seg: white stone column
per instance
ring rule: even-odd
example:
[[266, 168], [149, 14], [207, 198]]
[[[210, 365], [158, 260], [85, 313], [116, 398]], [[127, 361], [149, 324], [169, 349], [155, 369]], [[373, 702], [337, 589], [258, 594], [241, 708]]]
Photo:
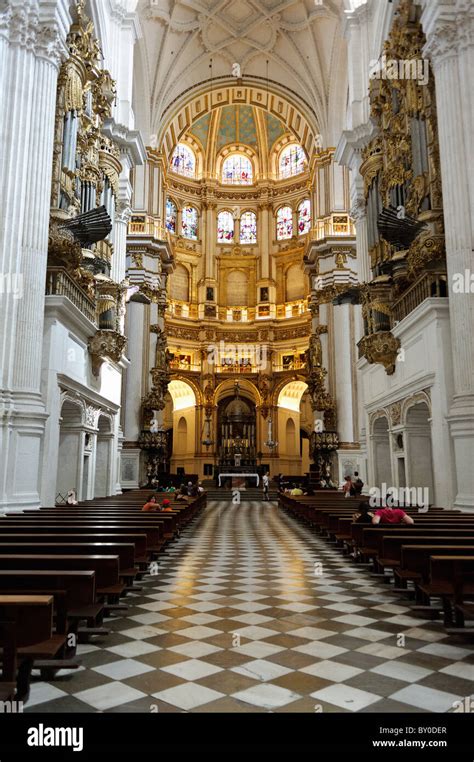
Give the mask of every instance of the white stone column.
[[131, 212], [130, 201], [125, 198], [121, 199], [119, 198], [114, 222], [113, 243], [114, 249], [112, 258], [111, 277], [116, 283], [120, 283], [124, 280], [126, 273], [126, 253], [128, 224]]
[[55, 18], [46, 20], [37, 1], [29, 2], [2, 4], [0, 11], [0, 62], [2, 102], [0, 121], [1, 164], [0, 169], [0, 271], [1, 278], [0, 301], [0, 323], [6, 330], [0, 331], [0, 448], [2, 455], [0, 462], [0, 507], [36, 507], [40, 505], [39, 490], [41, 452], [46, 414], [40, 392], [44, 310], [44, 288], [46, 272], [57, 77], [63, 47]]
[[[471, 156], [473, 135], [472, 90], [472, 71], [474, 52], [474, 5], [464, 0], [449, 5], [443, 0], [433, 0], [425, 5], [422, 22], [427, 39], [424, 54], [430, 57], [435, 75], [436, 93], [445, 230], [447, 271], [448, 275], [452, 356], [454, 383], [454, 393], [448, 417], [455, 455], [457, 491], [454, 507], [474, 511], [474, 471], [472, 467], [474, 448], [474, 347], [473, 334], [474, 316], [473, 297], [470, 291], [470, 277], [472, 270], [474, 192], [471, 165]], [[452, 287], [461, 278], [465, 280], [465, 289], [459, 293]]]

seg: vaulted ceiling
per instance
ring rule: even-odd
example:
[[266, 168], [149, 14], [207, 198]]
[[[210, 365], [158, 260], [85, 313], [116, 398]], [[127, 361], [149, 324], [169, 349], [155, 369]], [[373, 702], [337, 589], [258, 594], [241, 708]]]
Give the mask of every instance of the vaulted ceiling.
[[346, 0], [222, 0], [139, 0], [138, 5], [142, 38], [138, 44], [136, 63], [136, 91], [141, 102], [134, 105], [141, 129], [150, 136], [158, 131], [176, 99], [206, 81], [221, 82], [241, 74], [243, 82], [267, 82], [305, 101], [326, 136], [325, 143], [330, 145], [334, 122], [341, 129], [347, 94], [345, 43], [342, 33], [342, 19]]

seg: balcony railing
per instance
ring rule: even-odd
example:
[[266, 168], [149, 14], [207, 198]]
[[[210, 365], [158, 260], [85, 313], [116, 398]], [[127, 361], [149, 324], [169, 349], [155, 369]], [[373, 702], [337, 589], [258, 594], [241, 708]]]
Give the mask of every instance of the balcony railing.
[[141, 236], [145, 236], [170, 243], [170, 233], [160, 219], [151, 217], [147, 215], [133, 215], [131, 220], [128, 225], [128, 235], [131, 236], [137, 235]]
[[347, 236], [354, 236], [355, 232], [353, 224], [348, 214], [339, 213], [341, 214], [333, 214], [323, 219], [317, 220], [315, 226], [312, 227], [309, 233], [309, 240], [321, 240], [328, 237]]
[[97, 326], [96, 306], [94, 300], [91, 299], [71, 277], [67, 271], [63, 268], [58, 268], [52, 267], [47, 269], [46, 286], [46, 296], [50, 296], [54, 295], [66, 297], [78, 308], [83, 315]]
[[437, 272], [427, 272], [416, 282], [397, 300], [393, 303], [392, 307], [393, 321], [400, 321], [408, 315], [426, 299], [447, 296], [447, 282], [445, 273]]

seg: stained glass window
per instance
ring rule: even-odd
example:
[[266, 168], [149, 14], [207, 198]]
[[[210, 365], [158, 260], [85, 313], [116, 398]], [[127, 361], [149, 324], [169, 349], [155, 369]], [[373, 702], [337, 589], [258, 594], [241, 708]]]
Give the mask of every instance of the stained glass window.
[[280, 161], [279, 172], [280, 178], [287, 178], [298, 174], [306, 170], [306, 161], [305, 154], [301, 146], [297, 144], [291, 144], [283, 150], [280, 156]]
[[242, 214], [240, 220], [240, 244], [255, 244], [257, 241], [257, 215], [253, 212], [249, 211]]
[[287, 239], [292, 237], [293, 233], [293, 225], [292, 210], [290, 206], [286, 206], [280, 208], [277, 212], [277, 240], [282, 240]]
[[298, 209], [298, 234], [301, 235], [305, 234], [309, 231], [311, 223], [310, 206], [310, 199], [305, 199], [299, 204]]
[[226, 184], [252, 184], [253, 180], [253, 170], [251, 161], [245, 156], [238, 154], [230, 155], [223, 163], [222, 172], [222, 182]]
[[166, 227], [169, 232], [174, 234], [176, 233], [177, 215], [177, 207], [171, 199], [167, 198], [166, 203]]
[[182, 212], [182, 234], [185, 238], [197, 240], [198, 236], [198, 214], [197, 209], [191, 206], [183, 207]]
[[190, 177], [194, 177], [196, 165], [194, 153], [189, 147], [184, 144], [178, 143], [175, 149], [171, 161], [171, 169], [176, 173]]
[[234, 237], [234, 221], [232, 213], [228, 211], [222, 211], [218, 214], [217, 221], [217, 239], [219, 243], [228, 243], [233, 241]]

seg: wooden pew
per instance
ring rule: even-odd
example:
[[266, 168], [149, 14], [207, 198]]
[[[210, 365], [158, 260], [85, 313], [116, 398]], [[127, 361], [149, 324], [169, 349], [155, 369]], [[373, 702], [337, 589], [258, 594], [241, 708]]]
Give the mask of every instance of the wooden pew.
[[2, 535], [20, 533], [24, 531], [43, 533], [48, 532], [58, 532], [62, 534], [71, 534], [88, 536], [95, 534], [108, 534], [121, 535], [140, 534], [146, 536], [147, 550], [147, 560], [151, 559], [163, 548], [163, 543], [160, 538], [160, 528], [155, 525], [140, 524], [136, 522], [123, 522], [111, 524], [98, 524], [91, 519], [84, 520], [78, 519], [71, 524], [65, 523], [57, 524], [42, 522], [36, 522], [30, 519], [20, 521], [0, 523], [0, 531]]
[[[440, 597], [443, 603], [445, 625], [450, 633], [453, 619], [452, 607], [455, 603], [460, 581], [467, 577], [471, 578], [463, 582], [463, 597], [474, 600], [474, 550], [468, 550], [465, 555], [455, 554], [450, 550], [441, 554], [438, 547], [429, 558], [429, 581], [420, 584], [420, 589], [429, 601], [433, 597]], [[472, 634], [473, 627], [468, 630], [464, 630], [464, 634]], [[455, 634], [459, 634], [459, 628], [455, 628]]]
[[137, 574], [134, 565], [134, 545], [124, 543], [95, 543], [89, 542], [75, 543], [21, 542], [0, 542], [0, 555], [23, 554], [50, 555], [93, 555], [98, 554], [115, 556], [119, 557], [119, 579], [133, 580]]
[[[0, 570], [0, 593], [14, 593], [43, 594], [47, 592], [64, 591], [66, 603], [67, 618], [73, 625], [72, 630], [77, 634], [80, 641], [84, 641], [92, 634], [107, 635], [109, 631], [102, 626], [104, 613], [104, 605], [96, 600], [95, 577], [95, 571], [20, 570]], [[86, 621], [87, 627], [79, 626], [82, 621]]]
[[62, 668], [78, 668], [78, 663], [63, 659], [62, 656], [66, 648], [67, 632], [53, 632], [53, 596], [0, 595], [0, 633], [4, 622], [13, 623], [13, 628], [18, 666], [16, 670], [17, 691], [16, 696], [17, 700], [26, 701], [29, 695], [31, 672], [33, 665], [41, 667], [43, 677], [45, 669], [50, 673]]
[[118, 534], [113, 533], [89, 534], [58, 532], [44, 532], [42, 527], [40, 532], [27, 528], [16, 532], [6, 533], [0, 533], [0, 544], [5, 543], [17, 542], [38, 543], [65, 543], [69, 544], [74, 543], [122, 543], [134, 545], [135, 551], [134, 556], [135, 564], [140, 564], [146, 567], [147, 563], [146, 534], [132, 534], [128, 533]]
[[97, 595], [101, 598], [117, 597], [124, 591], [124, 585], [119, 583], [119, 556], [105, 555], [70, 555], [24, 554], [1, 554], [0, 559], [0, 570], [54, 570], [65, 571], [90, 570], [95, 572]]

